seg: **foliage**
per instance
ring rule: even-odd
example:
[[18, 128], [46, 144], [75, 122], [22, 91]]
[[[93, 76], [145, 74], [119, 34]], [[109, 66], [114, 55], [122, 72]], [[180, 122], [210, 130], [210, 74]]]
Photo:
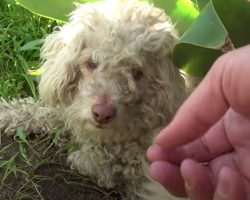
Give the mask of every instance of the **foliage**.
[[248, 26], [250, 19], [250, 2], [246, 0], [230, 0], [226, 1], [226, 6], [224, 0], [197, 0], [197, 6], [200, 10], [200, 15], [182, 36], [179, 42], [173, 50], [173, 57], [176, 64], [179, 67], [189, 74], [200, 76], [204, 75], [209, 69], [213, 62], [222, 54], [233, 49], [250, 43], [250, 26]]
[[[181, 35], [181, 39], [173, 50], [173, 57], [177, 66], [187, 73], [192, 75], [201, 76], [207, 72], [215, 59], [223, 53], [237, 47], [250, 43], [250, 26], [246, 26], [250, 20], [250, 3], [246, 0], [227, 0], [225, 6], [225, 0], [147, 0], [162, 8], [170, 15]], [[73, 0], [66, 0], [62, 1], [58, 0], [54, 1], [46, 0], [42, 2], [38, 0], [16, 0], [30, 10], [43, 16], [48, 17], [62, 21], [67, 21], [67, 15], [74, 9]], [[78, 0], [78, 2], [91, 2], [96, 0]]]
[[22, 47], [29, 42], [34, 40], [43, 38], [46, 34], [52, 31], [53, 27], [56, 23], [54, 21], [48, 20], [38, 16], [34, 15], [20, 6], [17, 6], [14, 0], [1, 0], [0, 3], [0, 72], [0, 97], [11, 98], [17, 97], [32, 96], [36, 97], [37, 92], [35, 90], [36, 82], [36, 78], [27, 75], [27, 68], [34, 66], [38, 66], [37, 62], [33, 62], [39, 60], [39, 51], [41, 44], [37, 44], [35, 49], [30, 47], [29, 52], [26, 45], [26, 49]]

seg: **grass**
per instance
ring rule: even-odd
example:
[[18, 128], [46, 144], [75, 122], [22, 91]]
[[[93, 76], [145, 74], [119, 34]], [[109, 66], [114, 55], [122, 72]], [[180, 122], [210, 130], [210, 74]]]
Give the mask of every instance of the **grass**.
[[31, 137], [33, 138], [28, 138], [22, 130], [23, 129], [18, 129], [14, 141], [5, 135], [2, 136], [2, 144], [3, 148], [0, 149], [0, 200], [14, 200], [29, 199], [31, 200], [46, 199], [56, 200], [65, 197], [72, 197], [72, 199], [79, 200], [85, 195], [92, 196], [90, 199], [103, 199], [106, 195], [108, 198], [110, 194], [109, 192], [96, 187], [88, 178], [80, 175], [75, 171], [70, 170], [65, 162], [69, 151], [75, 147], [71, 144], [64, 145], [60, 148], [54, 145], [58, 140], [58, 134], [50, 135], [36, 134]]
[[16, 4], [14, 0], [1, 0], [0, 3], [0, 73], [0, 96], [6, 98], [15, 98], [20, 97], [31, 96], [36, 97], [36, 82], [35, 78], [27, 75], [27, 69], [35, 63], [35, 67], [38, 67], [39, 55], [39, 46], [32, 45], [29, 51], [21, 48], [26, 44], [32, 41], [36, 40], [41, 39], [47, 34], [51, 32], [53, 28], [56, 23], [52, 21], [49, 21], [38, 16], [34, 15], [20, 6]]
[[88, 178], [77, 173], [76, 171], [69, 169], [66, 160], [68, 153], [74, 151], [75, 146], [67, 142], [59, 148], [59, 147], [54, 144], [59, 142], [59, 136], [60, 132], [55, 133], [54, 135], [34, 134], [28, 137], [27, 138], [22, 129], [18, 129], [14, 140], [6, 135], [1, 135], [2, 142], [0, 150], [0, 200], [59, 200], [63, 199], [78, 200], [119, 200], [120, 198], [119, 194], [114, 191], [99, 187]]
[[[60, 131], [52, 135], [34, 134], [27, 137], [22, 129], [18, 129], [14, 138], [8, 137], [0, 132], [0, 200], [50, 200], [65, 199], [76, 200], [80, 199], [91, 200], [107, 200], [118, 199], [115, 192], [98, 187], [86, 177], [80, 175], [76, 172], [69, 169], [66, 162], [66, 158], [69, 152], [75, 149], [73, 145], [66, 143], [60, 148], [54, 144], [58, 142]], [[37, 98], [37, 79], [27, 74], [27, 70], [32, 66], [39, 67], [39, 50], [41, 46], [41, 39], [47, 34], [51, 32], [56, 24], [56, 22], [47, 20], [33, 14], [16, 4], [14, 0], [0, 0], [0, 96], [6, 99], [19, 98], [30, 96]]]
[[[27, 70], [30, 64], [34, 62], [39, 63], [39, 48], [34, 48], [28, 51], [22, 50], [23, 46], [31, 41], [43, 38], [48, 33], [52, 31], [53, 25], [56, 23], [41, 18], [32, 14], [28, 11], [16, 4], [14, 0], [1, 0], [0, 3], [0, 80], [0, 96], [7, 99], [18, 98], [29, 96], [37, 97], [36, 84], [37, 84], [35, 78], [31, 77], [27, 74]], [[34, 176], [30, 174], [32, 165], [32, 168], [35, 160], [26, 154], [30, 149], [34, 149], [24, 138], [14, 141], [4, 136], [1, 136], [0, 157], [0, 199], [8, 200], [9, 199], [38, 199], [39, 195], [39, 190], [37, 189], [37, 185], [34, 181]], [[19, 137], [21, 134], [19, 130]], [[42, 159], [39, 161], [46, 161]]]

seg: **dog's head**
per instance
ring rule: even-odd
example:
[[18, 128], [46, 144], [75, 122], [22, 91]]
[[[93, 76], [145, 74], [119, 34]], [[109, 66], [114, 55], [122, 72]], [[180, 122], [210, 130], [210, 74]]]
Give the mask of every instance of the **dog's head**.
[[[145, 2], [131, 1], [119, 1], [94, 3], [81, 5], [72, 13], [69, 23], [60, 28], [46, 38], [42, 51], [42, 57], [44, 61], [43, 67], [45, 71], [41, 78], [39, 89], [41, 98], [47, 103], [53, 106], [58, 106], [65, 111], [66, 121], [73, 126], [79, 126], [90, 134], [97, 133], [103, 135], [113, 133], [112, 137], [137, 137], [134, 132], [146, 131], [166, 124], [182, 101], [185, 95], [184, 84], [179, 72], [172, 63], [170, 56], [170, 52], [177, 38], [176, 33], [168, 18], [163, 11], [152, 6]], [[117, 133], [121, 132], [122, 136]]]

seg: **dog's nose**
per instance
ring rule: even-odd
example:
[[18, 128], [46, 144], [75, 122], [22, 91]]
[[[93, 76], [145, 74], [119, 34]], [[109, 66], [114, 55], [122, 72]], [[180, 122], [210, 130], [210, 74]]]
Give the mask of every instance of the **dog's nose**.
[[114, 105], [105, 103], [101, 104], [96, 104], [92, 106], [92, 114], [95, 121], [101, 124], [107, 124], [111, 122], [115, 117], [117, 112], [117, 110]]

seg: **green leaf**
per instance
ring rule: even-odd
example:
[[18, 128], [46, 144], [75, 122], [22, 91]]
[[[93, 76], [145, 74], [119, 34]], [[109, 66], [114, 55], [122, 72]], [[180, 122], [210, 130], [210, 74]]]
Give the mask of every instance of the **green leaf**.
[[41, 64], [41, 62], [39, 61], [26, 61], [28, 66], [28, 68], [34, 69], [38, 69]]
[[68, 16], [67, 16], [74, 8], [73, 1], [71, 0], [62, 0], [64, 1], [58, 0], [17, 0], [17, 2], [21, 4], [24, 7], [34, 13], [42, 16], [45, 17], [65, 22], [68, 20]]
[[195, 76], [201, 76], [205, 75], [213, 63], [222, 53], [220, 50], [206, 48], [197, 46], [190, 44], [185, 43], [183, 44], [178, 44], [174, 49], [173, 55], [174, 57], [175, 62], [177, 66], [181, 66], [182, 71], [190, 75]]
[[44, 17], [56, 20], [63, 22], [67, 22], [69, 13], [73, 11], [75, 7], [74, 3], [77, 2], [82, 2], [82, 3], [98, 1], [96, 0], [48, 0], [16, 0], [18, 3], [27, 9], [34, 13]]
[[79, 150], [79, 146], [76, 144], [70, 144], [66, 147], [68, 147], [68, 152], [66, 153], [70, 154], [78, 150]]
[[169, 15], [180, 33], [181, 34], [189, 27], [198, 16], [199, 14], [199, 12], [195, 3], [190, 0], [151, 0], [152, 3], [156, 6], [164, 9], [167, 15], [168, 14]]
[[[54, 1], [48, 0], [17, 0], [21, 5], [32, 12], [47, 18], [58, 20], [62, 22], [67, 22], [69, 13], [73, 11], [75, 7], [74, 2], [85, 3], [99, 1], [97, 0], [53, 0]], [[164, 9], [168, 15], [170, 15], [173, 21], [176, 25], [180, 33], [183, 33], [192, 23], [196, 19], [199, 14], [196, 4], [189, 0], [147, 0], [153, 3], [157, 6]]]
[[41, 39], [36, 39], [38, 40], [34, 40], [27, 43], [19, 49], [22, 51], [35, 50], [39, 50], [41, 47], [42, 43], [43, 43]]
[[212, 64], [215, 59], [223, 53], [220, 50], [223, 46], [227, 38], [228, 34], [226, 30], [217, 15], [211, 2], [204, 8], [200, 15], [197, 19], [188, 30], [187, 30], [173, 50], [173, 58], [176, 65], [181, 68], [185, 72], [192, 75], [197, 76], [201, 76], [205, 74]]
[[[225, 1], [221, 0], [210, 0], [209, 2], [202, 11], [197, 19], [181, 38], [179, 42], [175, 47], [172, 53], [175, 64], [188, 74], [196, 76], [204, 76], [216, 59], [226, 51], [234, 49], [234, 46], [237, 47], [245, 45], [250, 43], [250, 26], [248, 25], [250, 20], [250, 2], [246, 0], [228, 0], [225, 7]], [[197, 2], [206, 4], [206, 0], [202, 1], [201, 0]]]
[[21, 72], [22, 75], [26, 80], [29, 86], [33, 96], [33, 98], [37, 100], [38, 98], [37, 94], [36, 89], [35, 81], [32, 79], [28, 73], [29, 71], [29, 67], [26, 61], [21, 55], [17, 55], [18, 58], [22, 65], [23, 69]]
[[17, 128], [16, 137], [18, 137], [20, 142], [25, 143], [23, 144], [29, 145], [28, 140], [27, 142], [26, 136], [22, 128]]
[[250, 1], [246, 0], [227, 0], [225, 5], [225, 0], [213, 0], [213, 4], [217, 14], [227, 30], [228, 31], [230, 40], [231, 40], [235, 47], [239, 47], [250, 43]]
[[208, 4], [210, 0], [197, 0], [197, 4], [200, 11], [201, 10]]
[[209, 3], [205, 8], [203, 12], [201, 13], [199, 17], [185, 33], [180, 40], [184, 43], [190, 43], [199, 46], [208, 48], [217, 49], [221, 48], [224, 44], [226, 40], [227, 35], [228, 35], [227, 31], [221, 22], [216, 13], [212, 4], [213, 3]]
[[197, 7], [198, 5], [198, 1], [196, 0], [191, 0]]

